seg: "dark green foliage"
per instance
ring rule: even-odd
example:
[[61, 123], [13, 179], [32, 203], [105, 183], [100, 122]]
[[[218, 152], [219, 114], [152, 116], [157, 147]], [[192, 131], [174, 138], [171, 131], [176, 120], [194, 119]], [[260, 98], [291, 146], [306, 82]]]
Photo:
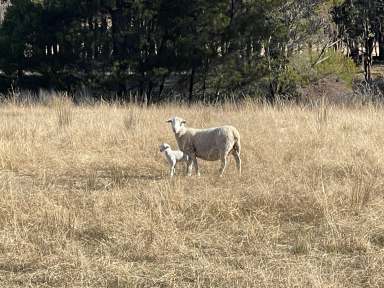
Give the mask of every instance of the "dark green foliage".
[[321, 30], [317, 9], [323, 0], [290, 1], [276, 0], [209, 0], [43, 0], [12, 0], [0, 29], [0, 69], [21, 86], [22, 80], [31, 74], [46, 80], [48, 87], [75, 91], [85, 87], [96, 95], [131, 99], [130, 94], [143, 103], [156, 102], [171, 97], [184, 101], [220, 101], [227, 97], [265, 94], [272, 101], [278, 95], [295, 95], [296, 83], [292, 80], [288, 69], [291, 56], [302, 48], [311, 37]]

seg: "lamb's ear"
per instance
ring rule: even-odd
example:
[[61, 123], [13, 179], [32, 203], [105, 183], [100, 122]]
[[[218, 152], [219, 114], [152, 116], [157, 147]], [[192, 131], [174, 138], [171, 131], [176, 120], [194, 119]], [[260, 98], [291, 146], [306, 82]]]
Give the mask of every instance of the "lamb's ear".
[[172, 119], [169, 119], [165, 122], [167, 123], [171, 123], [172, 121]]
[[181, 123], [182, 124], [186, 124], [186, 120], [182, 120]]

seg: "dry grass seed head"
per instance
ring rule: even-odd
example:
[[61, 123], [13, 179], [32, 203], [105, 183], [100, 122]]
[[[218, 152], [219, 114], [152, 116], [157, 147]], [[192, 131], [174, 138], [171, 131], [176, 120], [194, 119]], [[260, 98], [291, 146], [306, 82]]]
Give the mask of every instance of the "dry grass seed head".
[[73, 103], [70, 97], [65, 93], [65, 94], [52, 97], [49, 105], [55, 109], [57, 118], [57, 123], [59, 128], [63, 128], [68, 127], [72, 123], [73, 115], [72, 111], [73, 109]]
[[140, 112], [141, 114], [140, 108], [133, 106], [127, 111], [129, 112], [125, 115], [123, 120], [124, 126], [127, 131], [130, 131], [138, 129], [140, 126]]

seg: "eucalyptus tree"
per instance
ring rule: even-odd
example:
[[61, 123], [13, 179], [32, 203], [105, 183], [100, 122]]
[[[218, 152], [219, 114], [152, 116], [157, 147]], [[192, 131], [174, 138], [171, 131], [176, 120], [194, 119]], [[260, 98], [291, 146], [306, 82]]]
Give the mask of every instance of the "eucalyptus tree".
[[347, 46], [352, 57], [358, 62], [360, 53], [363, 57], [362, 62], [363, 63], [365, 79], [367, 82], [371, 82], [371, 68], [373, 61], [372, 57], [376, 43], [379, 43], [381, 57], [384, 57], [384, 40], [383, 35], [384, 13], [384, 2], [380, 0], [344, 0], [341, 4], [336, 6], [333, 11], [333, 18], [338, 28], [339, 36]]

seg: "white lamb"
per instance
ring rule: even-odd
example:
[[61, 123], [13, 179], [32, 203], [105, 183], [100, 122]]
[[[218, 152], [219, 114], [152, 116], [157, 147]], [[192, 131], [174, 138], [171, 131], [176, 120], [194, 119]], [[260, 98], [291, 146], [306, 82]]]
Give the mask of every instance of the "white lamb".
[[175, 172], [175, 167], [177, 162], [188, 162], [189, 158], [188, 155], [179, 150], [172, 150], [169, 144], [165, 143], [164, 143], [160, 145], [160, 150], [164, 155], [170, 166], [170, 173], [171, 177], [174, 176]]
[[197, 159], [198, 158], [209, 161], [214, 161], [221, 160], [220, 177], [222, 177], [227, 164], [227, 160], [229, 153], [234, 156], [239, 173], [241, 174], [241, 165], [240, 152], [241, 148], [240, 141], [240, 135], [237, 129], [231, 125], [205, 129], [188, 128], [185, 126], [186, 122], [184, 119], [178, 117], [174, 117], [166, 121], [172, 124], [172, 128], [180, 150], [187, 154], [189, 156], [188, 165], [188, 175], [191, 175], [192, 166], [195, 166], [196, 175], [200, 175], [198, 170]]

